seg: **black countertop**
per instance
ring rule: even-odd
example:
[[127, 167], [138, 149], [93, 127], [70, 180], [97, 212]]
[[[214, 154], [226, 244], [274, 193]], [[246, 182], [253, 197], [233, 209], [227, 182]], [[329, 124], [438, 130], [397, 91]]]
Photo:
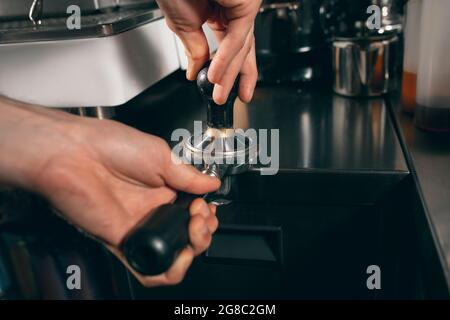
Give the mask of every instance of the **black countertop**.
[[[245, 129], [278, 129], [280, 136], [280, 170], [294, 169], [334, 171], [393, 172], [408, 173], [408, 168], [387, 107], [383, 98], [363, 100], [346, 98], [333, 94], [327, 84], [303, 85], [258, 86], [251, 103], [247, 104], [237, 101], [234, 108], [234, 127]], [[119, 109], [119, 119], [139, 129], [162, 137], [170, 142], [171, 134], [174, 129], [185, 128], [193, 132], [194, 121], [205, 121], [206, 110], [194, 84], [186, 81], [181, 74], [177, 73], [159, 83]]]
[[[325, 83], [309, 84], [258, 86], [252, 101], [248, 104], [237, 101], [235, 105], [235, 128], [279, 129], [280, 172], [273, 176], [262, 176], [254, 166], [251, 171], [235, 177], [235, 193], [231, 195], [232, 204], [218, 208], [221, 232], [226, 235], [237, 226], [245, 235], [259, 229], [280, 231], [280, 253], [274, 256], [284, 256], [283, 272], [262, 270], [248, 261], [231, 262], [228, 256], [220, 256], [221, 263], [197, 259], [183, 284], [174, 288], [145, 289], [133, 282], [134, 294], [138, 298], [231, 297], [254, 297], [268, 295], [283, 297], [324, 297], [371, 298], [374, 293], [369, 291], [361, 277], [369, 264], [378, 263], [384, 266], [386, 286], [383, 292], [385, 297], [408, 297], [398, 292], [397, 286], [411, 293], [400, 282], [406, 275], [397, 275], [395, 271], [415, 260], [411, 257], [404, 257], [403, 243], [412, 238], [412, 229], [401, 224], [403, 216], [412, 217], [409, 206], [396, 211], [404, 202], [399, 190], [409, 178], [410, 174], [389, 108], [383, 98], [363, 100], [346, 98], [333, 94], [329, 85]], [[189, 84], [179, 72], [164, 80], [118, 110], [118, 119], [143, 131], [160, 136], [170, 142], [173, 129], [186, 128], [192, 132], [195, 120], [205, 120], [206, 109], [193, 82]], [[339, 280], [326, 277], [323, 267], [328, 266], [329, 260], [339, 261]]]
[[[367, 244], [375, 251], [380, 245], [377, 241], [385, 242], [382, 246], [391, 256], [387, 258], [395, 264], [397, 253], [407, 251], [409, 238], [402, 219], [412, 216], [400, 213], [402, 202], [389, 201], [396, 198], [395, 190], [386, 186], [402, 185], [412, 177], [418, 187], [425, 213], [427, 228], [431, 230], [433, 247], [437, 247], [439, 259], [450, 288], [450, 138], [434, 135], [415, 129], [411, 117], [398, 112], [399, 107], [398, 98], [393, 97], [363, 100], [346, 98], [332, 94], [329, 84], [321, 83], [308, 85], [278, 86], [258, 86], [251, 104], [236, 103], [235, 124], [239, 128], [280, 129], [280, 175], [286, 181], [295, 176], [297, 189], [295, 195], [297, 203], [312, 200], [325, 206], [316, 210], [307, 205], [302, 210], [302, 220], [291, 226], [303, 231], [293, 230], [295, 234], [305, 234], [298, 245], [307, 251], [304, 258], [319, 257], [322, 249], [337, 246], [328, 254], [336, 254], [336, 259], [341, 259], [343, 273], [348, 272], [344, 257], [338, 253], [347, 248], [349, 261], [357, 256], [351, 249], [359, 249], [358, 243]], [[118, 119], [139, 129], [162, 137], [169, 141], [173, 130], [179, 128], [193, 129], [193, 120], [205, 120], [205, 108], [194, 84], [186, 81], [182, 73], [178, 72], [157, 84], [125, 105], [117, 108]], [[385, 197], [387, 192], [390, 196], [384, 199], [383, 205], [393, 205], [382, 217], [398, 219], [390, 229], [382, 229], [377, 238], [368, 230], [379, 230], [368, 221], [375, 216], [379, 217], [378, 207], [373, 206], [376, 200]], [[329, 231], [330, 222], [347, 215], [352, 216], [356, 224], [350, 224], [348, 219], [335, 226], [339, 232], [333, 236]], [[351, 210], [341, 203], [332, 210], [329, 205], [341, 201], [343, 196], [353, 201]], [[378, 257], [372, 254], [364, 247], [358, 253], [372, 262]], [[406, 268], [416, 261], [414, 253], [409, 253], [411, 258], [404, 259]], [[275, 189], [280, 187], [275, 180], [267, 180]], [[319, 242], [317, 232], [322, 228], [324, 237]], [[399, 277], [395, 272], [385, 277], [391, 280]], [[392, 247], [404, 241], [405, 246], [398, 250]], [[255, 216], [261, 216], [260, 207], [255, 207]], [[401, 277], [407, 283], [411, 282], [408, 274]], [[310, 270], [314, 270], [322, 264], [313, 264]], [[339, 243], [346, 243], [342, 248], [336, 248]], [[171, 296], [170, 288], [162, 288]], [[310, 275], [306, 274], [302, 281], [306, 281]], [[306, 237], [311, 230], [311, 241]], [[265, 208], [269, 213], [273, 206]], [[317, 223], [313, 229], [311, 220]], [[242, 209], [240, 213], [244, 216], [246, 212]], [[325, 246], [318, 246], [322, 240]], [[199, 286], [194, 280], [192, 286]]]
[[[280, 130], [280, 171], [302, 170], [327, 173], [331, 172], [380, 173], [397, 174], [401, 176], [408, 175], [412, 172], [427, 211], [426, 215], [449, 286], [450, 282], [449, 268], [450, 264], [450, 140], [446, 137], [440, 137], [415, 129], [411, 118], [399, 112], [399, 98], [395, 95], [385, 98], [359, 99], [346, 98], [332, 93], [328, 83], [289, 86], [258, 86], [253, 101], [248, 105], [238, 102], [235, 106], [235, 126], [240, 128], [271, 129], [275, 128]], [[170, 133], [177, 128], [193, 129], [193, 120], [205, 120], [204, 106], [193, 84], [185, 81], [182, 74], [176, 74], [158, 84], [123, 107], [121, 120], [147, 132], [161, 136], [170, 142]], [[360, 192], [364, 192], [363, 185]]]
[[[288, 259], [301, 261], [312, 258], [316, 262], [305, 265], [298, 282], [308, 282], [310, 286], [303, 286], [305, 298], [314, 292], [319, 296], [326, 291], [315, 285], [320, 280], [325, 287], [334, 285], [335, 297], [358, 297], [361, 290], [364, 298], [369, 294], [365, 286], [361, 289], [359, 273], [374, 258], [378, 258], [379, 223], [381, 216], [374, 204], [409, 173], [402, 149], [384, 99], [374, 99], [363, 101], [343, 98], [332, 94], [329, 85], [258, 86], [251, 104], [235, 103], [235, 128], [280, 129], [280, 173], [274, 176], [261, 176], [256, 166], [240, 183], [240, 192], [246, 200], [245, 206], [236, 199], [234, 208], [219, 207], [223, 217], [243, 224], [284, 224], [285, 235], [302, 235], [286, 241], [286, 246], [290, 246]], [[114, 291], [110, 287], [116, 288], [120, 297], [129, 292], [125, 279], [123, 266], [114, 264], [114, 277], [103, 271], [103, 277], [98, 275], [98, 269], [107, 268], [108, 261], [99, 263], [96, 258], [109, 260], [97, 243], [92, 242], [63, 221], [51, 215], [45, 201], [39, 206], [43, 214], [36, 215], [38, 206], [33, 201], [23, 209], [23, 217], [17, 217], [19, 205], [31, 196], [27, 194], [11, 199], [10, 194], [5, 194], [5, 202], [0, 194], [0, 224], [3, 212], [12, 214], [11, 220], [8, 215], [0, 231], [0, 244], [22, 241], [22, 237], [32, 237], [26, 250], [30, 260], [36, 255], [40, 257], [42, 251], [56, 260], [72, 252], [82, 256], [95, 280], [91, 281], [98, 296], [109, 297]], [[205, 120], [206, 110], [194, 83], [189, 83], [181, 72], [177, 72], [149, 89], [125, 105], [117, 108], [117, 120], [170, 141], [172, 130], [179, 128], [193, 129], [195, 120]], [[325, 268], [330, 257], [344, 260], [338, 271], [349, 276], [338, 279], [331, 274], [328, 278], [322, 275], [328, 271], [316, 272], [319, 266]], [[258, 274], [267, 282], [267, 275], [264, 271], [256, 272], [243, 268], [236, 274], [232, 272], [227, 275], [240, 288], [239, 279], [251, 278]], [[353, 279], [353, 295], [340, 295], [340, 288], [349, 287], [348, 278]], [[185, 281], [198, 291], [199, 285], [195, 276]], [[212, 290], [212, 296], [222, 293], [204, 280], [205, 289]], [[281, 275], [275, 275], [271, 283], [281, 289]], [[264, 281], [254, 278], [253, 289], [257, 291]], [[302, 219], [294, 223], [283, 221], [287, 216]], [[17, 278], [21, 279], [32, 271], [25, 270], [25, 275], [19, 269]], [[21, 294], [17, 296], [35, 298], [39, 293]], [[285, 281], [292, 286], [292, 292], [298, 291], [293, 281]], [[232, 290], [233, 298], [244, 290]], [[309, 203], [319, 203], [323, 207], [315, 208]], [[296, 247], [303, 247], [301, 258]], [[168, 291], [167, 297], [174, 297], [173, 292]], [[220, 272], [212, 266], [206, 269]], [[42, 267], [38, 275], [48, 270]], [[52, 292], [54, 297], [60, 297], [59, 293]], [[234, 266], [223, 267], [234, 270]]]
[[[299, 85], [258, 85], [252, 101], [248, 104], [237, 101], [234, 107], [234, 127], [245, 129], [279, 129], [279, 173], [274, 177], [261, 176], [255, 183], [261, 183], [263, 179], [269, 184], [278, 184], [285, 194], [283, 201], [293, 197], [302, 197], [306, 202], [322, 199], [322, 203], [375, 203], [388, 188], [410, 173], [384, 98], [363, 100], [346, 98], [333, 94], [328, 83], [311, 83]], [[189, 83], [180, 72], [162, 81], [125, 105], [118, 109], [118, 119], [143, 131], [162, 137], [171, 143], [171, 135], [174, 130], [180, 128], [188, 129], [192, 134], [195, 121], [205, 120], [206, 109], [194, 83]], [[280, 182], [287, 176], [297, 172], [303, 172], [305, 176], [300, 180], [306, 186], [300, 186], [295, 182], [297, 188], [303, 188], [301, 194], [289, 188], [281, 188], [286, 181]], [[346, 185], [359, 186], [349, 190]], [[251, 171], [258, 171], [260, 167], [252, 167]], [[309, 179], [315, 182], [307, 186]]]
[[447, 284], [450, 288], [450, 135], [433, 133], [424, 131], [414, 126], [414, 120], [412, 114], [407, 114], [401, 111], [398, 100], [395, 96], [391, 101], [393, 108], [397, 115], [398, 123], [407, 152], [407, 157], [412, 174], [417, 184], [427, 217], [433, 233], [434, 240], [438, 248], [447, 281]]

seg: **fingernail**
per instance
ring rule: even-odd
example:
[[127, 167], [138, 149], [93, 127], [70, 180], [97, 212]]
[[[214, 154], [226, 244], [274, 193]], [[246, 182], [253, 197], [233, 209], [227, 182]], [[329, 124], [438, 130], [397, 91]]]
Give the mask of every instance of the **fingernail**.
[[248, 101], [250, 102], [252, 100], [254, 93], [254, 89], [250, 89], [248, 93]]
[[225, 101], [222, 101], [221, 98], [222, 98], [219, 94], [215, 93], [215, 89], [214, 88], [213, 95], [213, 99], [216, 104], [221, 105], [225, 103]]
[[209, 204], [210, 211], [214, 214], [216, 214], [217, 206], [211, 203], [212, 204]]
[[186, 74], [186, 78], [189, 80], [193, 80], [192, 73], [192, 68], [193, 64], [190, 60], [188, 63]]
[[187, 80], [191, 80], [191, 71], [189, 70], [189, 66], [186, 72], [186, 76]]

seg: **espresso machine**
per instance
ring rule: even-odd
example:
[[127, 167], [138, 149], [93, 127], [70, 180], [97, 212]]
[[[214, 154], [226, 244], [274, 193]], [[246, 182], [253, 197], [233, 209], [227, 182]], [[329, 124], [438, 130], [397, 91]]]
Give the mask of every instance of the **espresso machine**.
[[[322, 25], [348, 26], [345, 22], [360, 15], [353, 3], [343, 15], [336, 9], [323, 21], [316, 1], [280, 1], [281, 5], [266, 0], [257, 22], [276, 22], [266, 35], [262, 27], [256, 30], [265, 42], [260, 42], [259, 61], [263, 76], [251, 102], [244, 103], [236, 99], [236, 85], [224, 106], [216, 106], [212, 99], [212, 84], [207, 81], [208, 64], [200, 71], [196, 84], [187, 82], [183, 71], [186, 61], [181, 44], [165, 25], [163, 16], [153, 1], [90, 0], [1, 0], [0, 5], [0, 95], [27, 102], [107, 118], [115, 109], [115, 119], [140, 131], [159, 136], [170, 143], [173, 131], [182, 128], [192, 132], [194, 121], [200, 120], [206, 124], [202, 131], [182, 141], [184, 161], [191, 163], [204, 173], [222, 179], [221, 188], [215, 194], [200, 195], [208, 202], [216, 203], [219, 226], [207, 251], [193, 261], [182, 282], [176, 286], [147, 288], [141, 285], [122, 264], [100, 244], [53, 214], [45, 200], [20, 192], [0, 193], [0, 299], [180, 299], [184, 300], [203, 299], [402, 299], [449, 296], [441, 252], [415, 180], [413, 168], [395, 115], [394, 100], [384, 96], [375, 96], [369, 99], [334, 94], [331, 84], [326, 85], [318, 67], [331, 63], [331, 57], [304, 64], [302, 59], [292, 70], [278, 68], [286, 56], [294, 58], [320, 52], [330, 35]], [[159, 207], [124, 237], [121, 248], [129, 264], [142, 274], [157, 275], [170, 267], [179, 249], [188, 245], [188, 205], [196, 196], [180, 193], [174, 203]], [[257, 161], [264, 152], [260, 138], [254, 141], [237, 129], [251, 129], [261, 132], [279, 131], [277, 174], [264, 176], [264, 166]], [[66, 290], [67, 265], [78, 265], [82, 271], [81, 290]], [[67, 5], [77, 4], [82, 11], [80, 31], [66, 29]], [[369, 269], [378, 265], [382, 273], [382, 289], [368, 287]], [[269, 32], [281, 28], [289, 31], [289, 46], [281, 46], [284, 40]], [[383, 26], [395, 29], [395, 17], [383, 16]], [[323, 0], [322, 4], [330, 3], [330, 8], [351, 1]], [[389, 1], [363, 1], [391, 8]], [[351, 27], [333, 31], [351, 31]]]
[[[20, 0], [3, 0], [0, 5], [0, 94], [12, 99], [49, 107], [68, 108], [82, 115], [93, 115], [100, 118], [107, 117], [113, 113], [110, 107], [122, 105], [157, 82], [180, 68], [186, 68], [187, 60], [179, 40], [166, 25], [163, 15], [154, 0]], [[68, 24], [74, 7], [79, 9], [79, 28], [69, 28]], [[212, 50], [216, 48], [210, 32], [206, 31]]]

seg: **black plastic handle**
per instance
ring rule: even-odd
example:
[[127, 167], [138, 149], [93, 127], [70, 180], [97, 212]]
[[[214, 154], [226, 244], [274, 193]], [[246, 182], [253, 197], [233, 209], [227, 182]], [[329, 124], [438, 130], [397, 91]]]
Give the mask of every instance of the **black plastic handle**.
[[176, 201], [172, 204], [163, 205], [159, 207], [133, 229], [128, 234], [122, 242], [121, 249], [131, 267], [143, 275], [158, 275], [168, 270], [173, 263], [179, 251], [188, 245], [189, 241], [188, 225], [190, 217], [189, 210], [190, 203], [196, 198], [202, 196], [183, 193], [179, 193]]
[[207, 75], [209, 69], [210, 61], [199, 71], [197, 78], [197, 86], [207, 105], [207, 124], [209, 127], [221, 129], [222, 128], [233, 128], [233, 108], [235, 100], [238, 94], [238, 87], [240, 76], [237, 77], [228, 97], [226, 101], [223, 105], [219, 105], [214, 102], [213, 98], [213, 94], [214, 84], [209, 81]]

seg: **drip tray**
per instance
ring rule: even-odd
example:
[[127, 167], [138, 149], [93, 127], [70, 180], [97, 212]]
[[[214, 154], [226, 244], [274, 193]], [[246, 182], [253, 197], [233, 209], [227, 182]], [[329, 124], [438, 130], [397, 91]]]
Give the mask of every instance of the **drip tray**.
[[214, 236], [210, 247], [205, 254], [204, 258], [205, 262], [212, 263], [221, 263], [245, 265], [272, 266], [275, 267], [282, 265], [282, 254], [283, 250], [282, 239], [282, 231], [280, 227], [248, 227], [227, 225], [220, 228]]

